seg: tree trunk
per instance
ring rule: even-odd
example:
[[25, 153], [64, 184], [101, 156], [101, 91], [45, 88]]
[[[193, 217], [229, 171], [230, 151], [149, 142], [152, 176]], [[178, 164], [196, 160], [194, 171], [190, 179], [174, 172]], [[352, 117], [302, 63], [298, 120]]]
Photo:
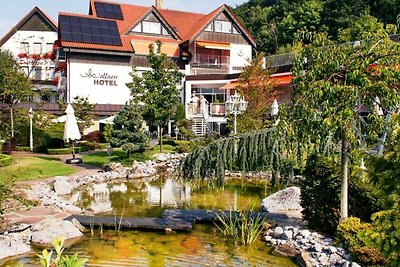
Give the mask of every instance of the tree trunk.
[[160, 153], [163, 153], [163, 145], [162, 140], [163, 128], [161, 126], [157, 126], [159, 127], [159, 141], [160, 149]]
[[13, 114], [13, 109], [11, 106], [10, 111], [10, 116], [11, 132], [11, 137], [14, 138], [14, 122], [13, 118], [14, 112]]
[[341, 190], [341, 221], [345, 220], [348, 216], [348, 145], [347, 136], [345, 131], [343, 129], [342, 133], [341, 156], [341, 173], [342, 177]]

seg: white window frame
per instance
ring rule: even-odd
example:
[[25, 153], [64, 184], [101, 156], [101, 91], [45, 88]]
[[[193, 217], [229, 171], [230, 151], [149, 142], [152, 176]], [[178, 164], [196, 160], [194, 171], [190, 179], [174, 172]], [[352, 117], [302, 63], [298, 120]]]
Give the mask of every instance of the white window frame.
[[41, 54], [42, 52], [42, 43], [36, 42], [34, 42], [33, 45], [33, 49], [32, 53], [35, 54]]
[[215, 32], [226, 33], [232, 33], [232, 23], [228, 21], [216, 20], [214, 22], [214, 30]]
[[212, 22], [203, 30], [205, 31], [209, 31], [210, 32], [214, 31], [213, 22]]
[[156, 22], [144, 21], [142, 22], [143, 28], [143, 33], [161, 34], [162, 28], [162, 26], [160, 22]]

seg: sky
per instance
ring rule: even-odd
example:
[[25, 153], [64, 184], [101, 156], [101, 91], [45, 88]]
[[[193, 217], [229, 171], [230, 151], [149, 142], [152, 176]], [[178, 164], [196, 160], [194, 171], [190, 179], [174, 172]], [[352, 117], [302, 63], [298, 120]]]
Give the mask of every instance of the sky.
[[[88, 14], [89, 0], [0, 0], [1, 5], [0, 14], [0, 38], [2, 37], [30, 11], [34, 6], [38, 6], [40, 8], [48, 15], [56, 21], [58, 12], [66, 12], [84, 14]], [[235, 7], [247, 1], [248, 0], [163, 0], [164, 4], [164, 8], [194, 12], [199, 13], [208, 13], [223, 4], [226, 4], [232, 7]], [[155, 0], [108, 0], [110, 1], [148, 6], [154, 5]]]

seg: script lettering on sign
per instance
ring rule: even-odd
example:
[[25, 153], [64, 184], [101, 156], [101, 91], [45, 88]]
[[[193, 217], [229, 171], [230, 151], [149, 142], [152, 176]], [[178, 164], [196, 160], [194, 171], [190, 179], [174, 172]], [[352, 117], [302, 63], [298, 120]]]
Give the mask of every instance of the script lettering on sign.
[[82, 73], [80, 74], [82, 78], [94, 79], [93, 80], [93, 85], [106, 86], [118, 86], [117, 81], [118, 77], [117, 75], [113, 75], [106, 72], [104, 73], [95, 73], [91, 70], [93, 69], [87, 69], [89, 70], [86, 73]]

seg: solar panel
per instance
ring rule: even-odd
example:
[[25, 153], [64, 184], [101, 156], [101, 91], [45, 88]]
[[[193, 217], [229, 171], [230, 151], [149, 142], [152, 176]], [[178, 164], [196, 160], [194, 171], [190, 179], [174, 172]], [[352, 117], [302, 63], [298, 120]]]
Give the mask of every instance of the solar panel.
[[80, 17], [64, 15], [59, 15], [59, 26], [61, 37], [61, 39], [65, 41], [78, 42], [107, 45], [121, 46], [122, 44], [121, 38], [118, 30], [117, 23], [114, 21], [92, 18]]
[[123, 20], [123, 16], [121, 8], [121, 6], [117, 4], [104, 3], [100, 2], [95, 2], [96, 13], [98, 17], [112, 19]]

